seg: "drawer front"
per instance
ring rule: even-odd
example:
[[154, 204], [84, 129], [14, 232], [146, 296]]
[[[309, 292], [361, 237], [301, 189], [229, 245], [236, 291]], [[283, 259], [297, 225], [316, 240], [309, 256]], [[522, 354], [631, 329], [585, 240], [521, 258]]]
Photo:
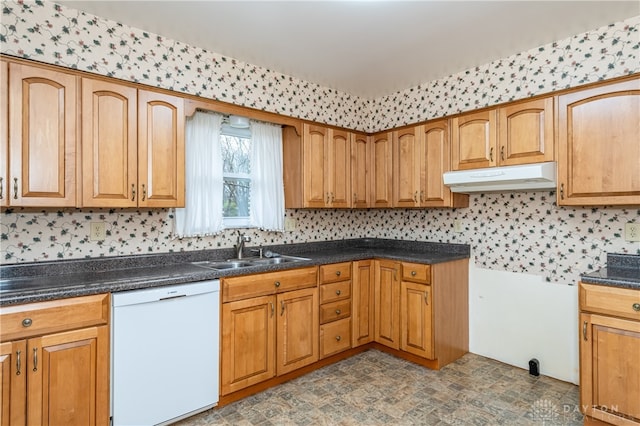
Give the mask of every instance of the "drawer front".
[[339, 300], [348, 299], [351, 297], [351, 281], [343, 281], [335, 283], [325, 284], [320, 286], [320, 303], [326, 303], [335, 301]]
[[430, 265], [414, 263], [404, 262], [402, 264], [402, 279], [406, 281], [410, 281], [428, 284], [431, 282], [431, 267]]
[[351, 348], [351, 320], [348, 318], [320, 326], [320, 358], [324, 358], [328, 356]]
[[0, 317], [0, 341], [8, 341], [98, 325], [105, 325], [109, 323], [110, 301], [110, 294], [95, 295], [13, 306], [3, 308]]
[[320, 266], [320, 278], [319, 276], [320, 283], [324, 283], [347, 280], [351, 279], [351, 262], [342, 262], [344, 263], [339, 263]]
[[640, 290], [622, 288], [580, 283], [579, 297], [580, 305], [580, 310], [584, 311], [611, 315], [640, 321]]
[[323, 324], [340, 319], [349, 317], [351, 314], [351, 299], [324, 304], [320, 306], [320, 324]]
[[258, 274], [226, 278], [222, 278], [222, 298], [223, 302], [227, 302], [268, 295], [288, 291], [317, 286], [317, 267], [310, 267], [298, 269], [288, 270]]

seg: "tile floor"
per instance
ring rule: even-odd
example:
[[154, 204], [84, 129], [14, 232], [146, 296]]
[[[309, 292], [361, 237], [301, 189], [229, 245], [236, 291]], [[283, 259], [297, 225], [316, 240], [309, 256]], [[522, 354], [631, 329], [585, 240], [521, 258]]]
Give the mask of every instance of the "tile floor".
[[527, 371], [470, 353], [437, 372], [376, 350], [370, 350], [219, 409], [213, 409], [179, 422], [179, 426], [223, 425], [543, 425], [582, 425], [582, 417], [578, 408], [579, 395], [577, 386], [543, 376], [531, 377]]

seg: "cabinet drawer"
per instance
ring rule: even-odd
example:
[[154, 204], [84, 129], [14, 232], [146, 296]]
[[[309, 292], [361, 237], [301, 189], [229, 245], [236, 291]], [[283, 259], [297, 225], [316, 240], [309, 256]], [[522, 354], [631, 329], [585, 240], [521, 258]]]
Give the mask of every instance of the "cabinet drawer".
[[351, 277], [351, 262], [342, 262], [344, 263], [339, 263], [320, 266], [320, 275], [319, 279], [320, 283], [325, 283], [339, 281], [349, 280]]
[[632, 319], [640, 321], [640, 290], [605, 286], [580, 283], [579, 298], [581, 311], [599, 313]]
[[226, 278], [222, 278], [222, 298], [223, 302], [227, 302], [267, 295], [299, 289], [313, 287], [317, 286], [317, 267], [309, 267], [297, 269], [266, 273]]
[[320, 358], [324, 358], [330, 355], [349, 349], [351, 346], [351, 322], [349, 317], [338, 321], [323, 325], [320, 328]]
[[349, 299], [351, 295], [351, 281], [341, 281], [336, 283], [324, 284], [320, 286], [320, 303], [326, 303], [344, 299]]
[[429, 284], [431, 276], [430, 275], [431, 267], [430, 265], [414, 263], [404, 262], [402, 264], [402, 280]]
[[339, 319], [346, 318], [351, 315], [351, 299], [324, 304], [320, 306], [320, 324], [322, 324]]
[[5, 307], [0, 315], [0, 341], [7, 341], [87, 327], [97, 325], [108, 325], [110, 312], [109, 293], [74, 298]]

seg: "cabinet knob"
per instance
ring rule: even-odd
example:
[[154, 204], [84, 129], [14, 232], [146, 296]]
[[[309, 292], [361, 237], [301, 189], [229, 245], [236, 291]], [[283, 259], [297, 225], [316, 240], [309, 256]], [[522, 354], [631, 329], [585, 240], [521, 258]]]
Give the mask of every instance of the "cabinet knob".
[[416, 274], [416, 271], [411, 271], [411, 276], [416, 276], [417, 272]]
[[341, 295], [341, 290], [336, 290], [336, 295], [339, 295], [337, 296]]
[[341, 340], [341, 336], [337, 335], [339, 336], [336, 336], [336, 341], [340, 341]]
[[336, 271], [336, 275], [339, 276], [341, 275], [341, 271]]
[[30, 318], [25, 318], [22, 322], [23, 327], [30, 327], [32, 324], [32, 319]]
[[342, 314], [341, 313], [341, 310], [340, 309], [336, 309], [335, 313], [338, 315]]
[[640, 312], [640, 303], [635, 303], [632, 305], [632, 309], [637, 312]]
[[274, 283], [275, 287], [280, 287], [281, 283], [278, 281], [277, 281]]

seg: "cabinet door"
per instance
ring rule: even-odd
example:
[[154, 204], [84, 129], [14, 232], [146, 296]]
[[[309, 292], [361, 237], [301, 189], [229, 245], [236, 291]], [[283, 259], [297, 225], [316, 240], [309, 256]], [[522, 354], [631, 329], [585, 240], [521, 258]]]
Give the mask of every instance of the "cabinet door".
[[82, 78], [82, 155], [83, 177], [83, 206], [92, 207], [134, 207], [138, 206], [137, 169], [137, 115], [136, 88], [94, 79]]
[[265, 296], [222, 304], [221, 375], [221, 394], [225, 395], [258, 383], [275, 376], [276, 368], [275, 345], [276, 340], [275, 317], [275, 296]]
[[278, 311], [277, 322], [277, 336], [278, 341], [277, 354], [277, 374], [281, 375], [313, 363], [319, 360], [319, 318], [318, 291], [317, 287], [288, 292], [277, 295], [277, 307]]
[[392, 160], [393, 156], [392, 137], [392, 133], [388, 132], [373, 136], [372, 141], [371, 182], [371, 188], [372, 194], [371, 199], [372, 207], [385, 208], [392, 207], [393, 202], [392, 183], [393, 164]]
[[401, 281], [400, 305], [401, 319], [400, 349], [413, 354], [430, 359], [434, 359], [434, 348], [432, 312], [432, 297], [431, 286], [411, 282]]
[[452, 119], [452, 170], [459, 170], [492, 167], [496, 165], [496, 110], [490, 110], [482, 112], [463, 115]]
[[8, 63], [0, 59], [0, 207], [5, 207], [9, 205], [9, 192], [8, 188], [9, 183], [8, 170], [9, 161], [8, 140], [8, 105], [9, 101], [8, 96]]
[[422, 140], [421, 149], [419, 157], [420, 161], [420, 181], [421, 181], [419, 198], [421, 207], [447, 207], [452, 206], [452, 196], [448, 187], [444, 185], [442, 175], [446, 172], [450, 170], [450, 144], [447, 119], [434, 122], [422, 126]]
[[370, 147], [369, 138], [365, 135], [355, 133], [352, 141], [351, 162], [351, 174], [352, 180], [351, 189], [353, 193], [352, 207], [357, 208], [367, 208], [370, 204], [370, 195], [371, 191], [370, 186], [369, 167], [370, 161]]
[[558, 176], [559, 182], [558, 205], [603, 205], [607, 204], [622, 205], [640, 204], [640, 168], [637, 163], [640, 156], [640, 79], [636, 78], [632, 80], [571, 93], [559, 96]]
[[615, 424], [634, 424], [624, 422], [623, 417], [640, 419], [640, 363], [640, 322], [598, 315], [582, 313], [580, 317], [581, 321], [580, 358], [580, 379], [581, 405], [586, 415]]
[[16, 206], [46, 206], [59, 207], [76, 205], [76, 185], [77, 77], [73, 75], [41, 68], [11, 63], [9, 70], [9, 126], [10, 180], [9, 186], [10, 196], [9, 204]]
[[0, 346], [0, 426], [17, 426], [26, 424], [26, 407], [27, 347], [25, 339], [20, 341], [1, 343]]
[[419, 205], [420, 179], [421, 153], [422, 135], [422, 125], [410, 128], [393, 132], [393, 160], [394, 164], [393, 169], [393, 207], [415, 207]]
[[327, 152], [328, 156], [328, 164], [327, 177], [329, 180], [329, 186], [330, 206], [336, 208], [346, 208], [351, 207], [351, 135], [349, 132], [330, 129]]
[[373, 263], [372, 259], [371, 260], [357, 261], [353, 263], [352, 286], [352, 346], [354, 347], [374, 341], [374, 279], [375, 281]]
[[185, 180], [184, 176], [185, 158], [185, 123], [184, 102], [182, 98], [150, 91], [140, 90], [138, 96], [138, 181], [140, 192], [139, 206], [150, 207], [184, 207]]
[[329, 134], [329, 129], [321, 126], [311, 125], [305, 123], [303, 127], [303, 148], [304, 168], [303, 172], [304, 188], [304, 207], [326, 207], [329, 203], [329, 191], [327, 177], [324, 172], [327, 170], [328, 158], [325, 152], [325, 148], [328, 144]]
[[27, 423], [47, 425], [107, 425], [109, 420], [109, 326], [99, 326], [30, 339], [27, 344], [28, 362], [26, 368], [28, 386], [27, 393]]
[[498, 124], [499, 128], [498, 139], [499, 152], [498, 164], [503, 166], [550, 161], [554, 160], [554, 129], [553, 98], [549, 97], [499, 108], [498, 113]]
[[395, 349], [399, 349], [400, 318], [399, 311], [400, 283], [399, 278], [400, 265], [398, 262], [382, 260], [375, 260], [375, 267], [375, 341]]

